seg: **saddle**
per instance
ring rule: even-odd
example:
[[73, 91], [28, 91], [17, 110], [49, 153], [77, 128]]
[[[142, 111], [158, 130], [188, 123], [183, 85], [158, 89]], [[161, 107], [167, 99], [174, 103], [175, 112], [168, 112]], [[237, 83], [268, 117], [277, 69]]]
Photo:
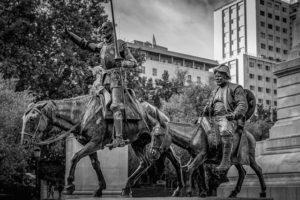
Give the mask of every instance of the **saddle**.
[[[247, 134], [245, 129], [237, 128], [237, 129], [233, 136], [233, 147], [231, 156], [231, 160], [232, 164], [239, 164], [248, 165], [249, 163], [249, 150], [248, 145]], [[217, 151], [216, 157], [211, 160], [217, 160], [222, 157], [222, 151], [221, 153], [222, 145], [221, 138], [218, 126], [212, 119], [212, 126], [210, 123], [207, 117], [203, 117], [202, 123], [201, 124], [207, 135], [209, 147], [209, 151]]]
[[[124, 119], [129, 120], [141, 120], [141, 118], [139, 114], [139, 111], [137, 107], [138, 106], [136, 102], [137, 102], [135, 93], [132, 89], [128, 89], [126, 90], [130, 93], [129, 95], [126, 91], [124, 94], [125, 94], [125, 103], [123, 113]], [[114, 119], [113, 114], [113, 113], [110, 109], [110, 105], [112, 101], [111, 96], [111, 94], [103, 87], [99, 90], [98, 94], [102, 105], [103, 105], [103, 110], [102, 108], [103, 115], [106, 120]], [[130, 95], [135, 102], [132, 102], [129, 96]]]

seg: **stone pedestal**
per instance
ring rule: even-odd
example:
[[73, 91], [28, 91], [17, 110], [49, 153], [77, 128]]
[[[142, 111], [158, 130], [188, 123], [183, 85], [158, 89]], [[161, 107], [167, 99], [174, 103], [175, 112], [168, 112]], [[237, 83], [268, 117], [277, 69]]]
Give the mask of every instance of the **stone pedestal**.
[[[300, 58], [298, 58], [278, 64], [272, 72], [278, 77], [277, 82], [277, 87], [278, 101], [277, 114], [278, 120], [270, 131], [270, 137], [268, 140], [257, 143], [256, 152], [256, 159], [263, 171], [265, 180], [268, 188], [267, 191], [267, 197], [272, 197], [276, 200], [293, 200], [300, 199]], [[247, 165], [246, 169], [248, 174], [244, 182], [242, 192], [237, 196], [242, 197], [259, 197], [260, 185], [257, 177], [253, 171]], [[227, 196], [234, 189], [237, 179], [237, 171], [233, 166], [229, 171], [228, 175], [230, 182], [222, 185], [218, 191], [218, 196]]]
[[[107, 185], [107, 189], [103, 191], [105, 195], [106, 194], [111, 195], [117, 194], [121, 194], [121, 190], [125, 185], [126, 181], [128, 177], [128, 146], [120, 148], [117, 148], [110, 150], [106, 148], [97, 152], [103, 174]], [[79, 161], [76, 168], [75, 179], [74, 183], [76, 187], [74, 194], [79, 194], [86, 195], [93, 194], [93, 192], [99, 188], [98, 181], [96, 173], [91, 164], [90, 158], [87, 156]], [[75, 153], [79, 151], [82, 147], [82, 145], [78, 143], [74, 137], [72, 136], [67, 138], [66, 165], [66, 179], [69, 172], [71, 159]]]

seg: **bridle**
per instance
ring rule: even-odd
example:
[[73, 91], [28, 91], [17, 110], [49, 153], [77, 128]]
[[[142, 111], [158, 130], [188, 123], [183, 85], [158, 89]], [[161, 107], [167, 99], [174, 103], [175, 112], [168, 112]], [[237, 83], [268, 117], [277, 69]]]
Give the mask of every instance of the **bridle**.
[[30, 136], [31, 138], [35, 138], [36, 136], [36, 134], [38, 130], [42, 119], [47, 123], [49, 122], [47, 122], [48, 118], [44, 115], [46, 114], [44, 114], [38, 109], [34, 107], [33, 107], [25, 113], [25, 115], [29, 113], [29, 112], [33, 110], [34, 111], [38, 112], [41, 116], [37, 125], [34, 133], [33, 134], [22, 131], [21, 134], [24, 135]]
[[[152, 138], [153, 137], [161, 136], [165, 135], [165, 134], [162, 129], [161, 127], [155, 127], [152, 132], [153, 134]], [[160, 151], [160, 146], [154, 146], [154, 141], [153, 138], [150, 145], [150, 149], [158, 149], [156, 150]]]

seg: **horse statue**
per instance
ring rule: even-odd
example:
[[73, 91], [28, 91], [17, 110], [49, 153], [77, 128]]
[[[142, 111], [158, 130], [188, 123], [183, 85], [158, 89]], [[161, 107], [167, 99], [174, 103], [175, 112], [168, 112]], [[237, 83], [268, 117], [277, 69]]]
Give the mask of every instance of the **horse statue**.
[[[56, 135], [48, 140], [36, 143], [39, 145], [45, 145], [65, 138], [72, 133], [80, 144], [84, 147], [74, 155], [71, 161], [71, 165], [67, 180], [67, 187], [66, 185], [67, 194], [71, 194], [76, 190], [74, 185], [76, 165], [80, 160], [86, 156], [90, 157], [92, 165], [97, 175], [99, 188], [95, 191], [93, 196], [101, 198], [103, 189], [106, 189], [106, 183], [101, 170], [100, 163], [97, 156], [97, 151], [105, 148], [106, 144], [110, 143], [113, 136], [113, 118], [106, 117], [108, 112], [107, 107], [107, 103], [101, 95], [87, 95], [74, 98], [59, 100], [40, 101], [34, 104], [30, 104], [23, 117], [22, 138], [20, 143], [32, 142], [33, 139], [38, 141], [44, 134], [50, 131], [54, 126], [66, 132], [60, 135]], [[152, 152], [147, 152], [145, 146], [151, 142], [151, 130], [156, 127], [165, 126], [169, 119], [160, 111], [157, 108], [146, 102], [140, 102], [135, 99], [127, 99], [128, 104], [136, 104], [144, 120], [133, 120], [129, 117], [125, 120], [123, 132], [124, 139], [129, 141], [128, 144], [131, 144], [133, 150], [140, 161], [140, 165], [136, 170], [128, 179], [125, 186], [122, 190], [122, 196], [131, 196], [132, 193], [131, 188], [142, 174], [151, 166], [153, 160], [163, 157], [167, 157], [175, 167], [177, 175], [178, 186], [172, 196], [180, 196], [180, 192], [183, 187], [181, 179], [181, 174], [180, 161], [171, 148], [169, 148], [164, 152], [158, 156], [152, 156]], [[126, 105], [125, 111], [131, 109]]]
[[[187, 196], [192, 196], [192, 177], [194, 170], [199, 169], [202, 182], [201, 194], [198, 195], [201, 197], [205, 197], [207, 192], [204, 176], [205, 171], [203, 165], [204, 164], [220, 164], [222, 157], [222, 148], [220, 144], [217, 140], [218, 137], [210, 137], [214, 134], [208, 132], [203, 123], [201, 125], [195, 124], [189, 124], [173, 122], [167, 122], [167, 131], [162, 131], [152, 130], [155, 132], [152, 137], [153, 141], [156, 145], [160, 145], [160, 152], [163, 152], [169, 148], [172, 143], [188, 151], [191, 156], [190, 161], [182, 168], [187, 168], [188, 181], [185, 186]], [[245, 177], [246, 172], [242, 165], [250, 165], [260, 180], [261, 190], [260, 197], [266, 197], [266, 187], [261, 168], [260, 168], [255, 159], [255, 152], [256, 142], [253, 136], [248, 131], [244, 129], [244, 139], [240, 136], [242, 138], [237, 138], [240, 133], [236, 133], [234, 137], [235, 143], [233, 149], [233, 155], [231, 158], [231, 164], [237, 168], [239, 177], [235, 188], [228, 197], [235, 198], [240, 191]], [[241, 154], [249, 159], [236, 159]], [[209, 121], [205, 115], [203, 121]], [[244, 140], [243, 144], [238, 142]], [[216, 128], [215, 135], [218, 135]]]

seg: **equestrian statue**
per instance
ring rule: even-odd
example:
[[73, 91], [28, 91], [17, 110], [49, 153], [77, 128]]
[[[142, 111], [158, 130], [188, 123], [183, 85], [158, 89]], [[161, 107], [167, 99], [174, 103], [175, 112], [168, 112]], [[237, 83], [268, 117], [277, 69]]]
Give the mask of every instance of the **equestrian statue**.
[[[192, 194], [191, 187], [192, 179], [192, 175], [195, 169], [199, 169], [204, 182], [204, 173], [203, 164], [218, 164], [216, 170], [220, 173], [227, 173], [229, 168], [233, 165], [238, 169], [239, 177], [235, 190], [232, 191], [229, 197], [235, 197], [240, 191], [246, 173], [242, 165], [249, 165], [254, 170], [258, 177], [261, 185], [261, 190], [260, 197], [266, 197], [266, 187], [261, 169], [256, 162], [255, 157], [255, 150], [256, 142], [254, 138], [244, 127], [245, 121], [251, 117], [254, 112], [256, 104], [255, 98], [251, 91], [242, 88], [242, 86], [230, 82], [230, 70], [228, 66], [224, 65], [220, 65], [214, 69], [214, 75], [217, 86], [213, 92], [197, 124], [189, 124], [170, 122], [167, 123], [167, 130], [164, 132], [155, 128], [152, 139], [156, 140], [155, 143], [160, 143], [160, 151], [163, 152], [169, 148], [172, 143], [173, 143], [186, 150], [190, 153], [191, 157], [190, 161], [183, 167], [187, 169], [188, 179], [186, 186], [186, 192], [190, 197]], [[200, 196], [206, 197], [205, 181], [203, 184], [203, 191]]]

